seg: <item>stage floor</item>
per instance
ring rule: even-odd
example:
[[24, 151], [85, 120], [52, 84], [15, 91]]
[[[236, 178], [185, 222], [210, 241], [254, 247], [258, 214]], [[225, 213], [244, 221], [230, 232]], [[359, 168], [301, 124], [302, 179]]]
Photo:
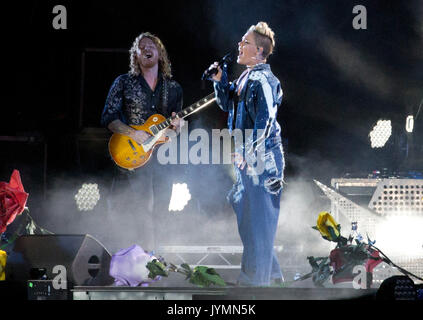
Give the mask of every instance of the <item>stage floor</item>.
[[292, 288], [258, 287], [256, 288], [246, 287], [206, 288], [177, 287], [89, 287], [79, 286], [72, 289], [72, 295], [74, 300], [351, 300], [358, 299], [371, 300], [375, 299], [377, 289], [355, 290], [357, 289], [335, 288]]

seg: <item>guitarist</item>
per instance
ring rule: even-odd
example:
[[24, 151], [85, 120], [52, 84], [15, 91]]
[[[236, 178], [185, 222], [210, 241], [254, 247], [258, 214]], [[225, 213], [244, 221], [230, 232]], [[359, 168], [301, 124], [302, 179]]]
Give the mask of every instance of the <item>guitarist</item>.
[[[151, 135], [143, 131], [133, 129], [129, 125], [142, 125], [151, 115], [159, 113], [166, 117], [175, 117], [170, 128], [178, 134], [184, 121], [176, 117], [176, 113], [182, 109], [183, 101], [182, 87], [172, 79], [171, 66], [166, 49], [161, 40], [156, 36], [148, 32], [141, 34], [136, 38], [130, 51], [130, 70], [127, 74], [121, 75], [113, 82], [107, 97], [101, 120], [102, 124], [112, 132], [126, 135], [141, 144]], [[139, 226], [133, 227], [134, 221], [129, 217], [120, 220], [119, 224], [129, 222], [128, 227], [134, 231], [133, 236], [126, 227], [124, 233], [128, 239], [123, 239], [121, 246], [131, 245], [136, 243], [145, 249], [149, 250], [154, 248], [154, 225], [153, 221], [154, 193], [153, 189], [158, 187], [153, 184], [153, 177], [154, 169], [158, 164], [154, 163], [147, 167], [134, 172], [124, 171], [118, 167], [112, 185], [112, 194], [119, 198], [126, 206], [119, 209], [119, 215], [133, 213], [142, 214], [142, 218], [134, 217], [136, 222], [142, 220]], [[127, 184], [135, 195], [127, 197], [131, 190], [125, 190]], [[118, 188], [118, 183], [123, 181], [123, 186]], [[122, 239], [122, 233], [118, 237]], [[129, 180], [129, 184], [124, 182]], [[163, 172], [162, 168], [158, 171]]]

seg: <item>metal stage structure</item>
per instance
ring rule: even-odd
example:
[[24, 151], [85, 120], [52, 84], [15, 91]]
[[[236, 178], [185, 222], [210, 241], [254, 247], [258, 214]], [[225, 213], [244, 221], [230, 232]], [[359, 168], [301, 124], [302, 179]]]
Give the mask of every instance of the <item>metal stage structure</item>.
[[[400, 179], [396, 178], [384, 179], [335, 178], [331, 180], [331, 188], [315, 180], [316, 184], [331, 201], [331, 213], [338, 222], [342, 215], [351, 222], [357, 222], [359, 231], [363, 237], [369, 236], [371, 240], [378, 239], [377, 226], [391, 217], [423, 217], [423, 179]], [[423, 246], [421, 253], [412, 255], [406, 253], [401, 255], [389, 256], [397, 265], [418, 276], [423, 278]], [[381, 283], [386, 278], [385, 273], [390, 267], [383, 263], [375, 269], [374, 276], [374, 281]], [[389, 275], [400, 274], [396, 269], [388, 272]]]
[[[161, 246], [157, 251], [158, 254], [168, 257], [173, 254], [178, 258], [180, 263], [188, 263], [190, 266], [195, 267], [201, 265], [206, 265], [211, 268], [220, 269], [240, 269], [240, 259], [236, 259], [242, 255], [243, 251], [243, 246]], [[283, 252], [284, 248], [282, 245], [273, 247], [277, 253]], [[212, 260], [219, 264], [205, 264], [208, 259], [214, 259]]]

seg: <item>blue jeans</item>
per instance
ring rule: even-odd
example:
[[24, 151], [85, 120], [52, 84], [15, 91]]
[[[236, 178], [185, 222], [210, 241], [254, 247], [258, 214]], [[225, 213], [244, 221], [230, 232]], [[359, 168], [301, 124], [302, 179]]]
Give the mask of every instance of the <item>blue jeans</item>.
[[266, 170], [261, 174], [255, 178], [247, 174], [246, 166], [242, 171], [236, 167], [237, 181], [228, 198], [232, 205], [237, 217], [238, 229], [244, 248], [241, 267], [241, 272], [238, 280], [241, 285], [256, 286], [268, 286], [275, 279], [283, 279], [282, 273], [274, 249], [274, 241], [277, 228], [282, 190], [284, 162], [282, 148], [279, 144], [266, 151]]

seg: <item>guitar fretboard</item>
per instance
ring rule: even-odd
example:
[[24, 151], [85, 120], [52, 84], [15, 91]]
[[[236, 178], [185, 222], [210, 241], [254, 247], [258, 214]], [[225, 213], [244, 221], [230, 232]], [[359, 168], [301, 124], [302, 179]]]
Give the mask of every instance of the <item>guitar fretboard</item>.
[[[204, 98], [200, 100], [188, 107], [184, 109], [177, 113], [177, 116], [182, 119], [194, 113], [204, 107], [205, 107], [214, 101], [215, 101], [215, 93], [213, 92]], [[164, 121], [157, 125], [156, 126], [159, 131], [163, 130], [167, 128], [171, 125], [172, 117], [169, 117]]]

